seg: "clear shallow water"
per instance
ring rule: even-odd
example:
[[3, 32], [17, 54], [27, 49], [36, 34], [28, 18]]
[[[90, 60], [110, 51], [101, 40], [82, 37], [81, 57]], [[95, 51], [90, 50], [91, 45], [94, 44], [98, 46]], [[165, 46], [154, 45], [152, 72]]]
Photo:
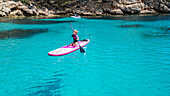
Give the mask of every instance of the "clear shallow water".
[[[31, 19], [13, 20], [9, 19], [1, 21], [0, 26], [0, 95], [3, 96], [169, 96], [170, 94], [170, 30], [169, 32], [170, 24], [170, 20], [169, 16], [133, 16], [129, 17], [114, 17], [95, 19], [94, 18], [88, 19], [74, 19], [70, 18], [48, 19]], [[79, 30], [79, 37], [83, 39], [87, 38], [91, 40], [89, 44], [85, 47], [86, 53], [84, 54], [80, 53], [80, 51], [76, 51], [68, 55], [57, 57], [48, 56], [47, 53], [52, 50], [70, 43], [72, 40], [71, 36], [72, 32], [70, 27], [67, 21], [72, 21], [73, 28]]]

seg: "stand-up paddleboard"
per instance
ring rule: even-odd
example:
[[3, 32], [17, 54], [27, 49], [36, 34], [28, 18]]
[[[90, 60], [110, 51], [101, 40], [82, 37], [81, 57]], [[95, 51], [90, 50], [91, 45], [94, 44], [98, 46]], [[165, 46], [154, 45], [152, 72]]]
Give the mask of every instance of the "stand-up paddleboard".
[[[78, 45], [74, 47], [74, 46], [67, 45], [62, 47], [49, 52], [48, 55], [53, 56], [60, 56], [68, 54], [73, 52], [79, 49], [80, 49], [79, 45]], [[78, 41], [81, 47], [82, 47], [88, 44], [90, 41], [89, 39], [83, 39], [85, 40]]]

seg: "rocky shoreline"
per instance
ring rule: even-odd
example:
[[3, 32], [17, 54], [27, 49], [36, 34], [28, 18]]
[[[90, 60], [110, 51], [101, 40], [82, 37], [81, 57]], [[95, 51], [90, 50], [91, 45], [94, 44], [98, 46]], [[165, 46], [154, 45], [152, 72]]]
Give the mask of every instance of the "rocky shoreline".
[[17, 17], [34, 16], [38, 17], [43, 16], [66, 15], [70, 16], [76, 14], [83, 16], [105, 16], [116, 15], [135, 14], [153, 14], [166, 13], [170, 13], [170, 0], [33, 0], [29, 1], [25, 0], [0, 0], [0, 17]]
[[9, 1], [3, 2], [0, 1], [0, 17], [18, 17], [33, 16], [50, 16], [54, 14], [54, 11], [50, 11], [47, 9], [39, 9], [32, 5], [33, 4], [27, 5], [25, 5], [19, 1], [17, 2], [13, 1]]

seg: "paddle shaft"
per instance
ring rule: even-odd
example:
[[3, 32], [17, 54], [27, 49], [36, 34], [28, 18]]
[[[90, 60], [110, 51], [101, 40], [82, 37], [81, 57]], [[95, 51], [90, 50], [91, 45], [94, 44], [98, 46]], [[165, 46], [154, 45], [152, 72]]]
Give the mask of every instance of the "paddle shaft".
[[70, 22], [69, 23], [71, 27], [72, 31], [74, 31], [72, 26]]

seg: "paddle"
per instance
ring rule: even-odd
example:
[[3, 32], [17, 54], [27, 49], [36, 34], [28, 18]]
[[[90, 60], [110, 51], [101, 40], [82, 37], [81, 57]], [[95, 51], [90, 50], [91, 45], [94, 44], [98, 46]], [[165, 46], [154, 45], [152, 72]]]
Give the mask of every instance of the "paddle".
[[[78, 44], [80, 48], [80, 52], [83, 53], [86, 51], [80, 46], [79, 41]], [[69, 23], [72, 29], [72, 31], [74, 31], [72, 26], [70, 21]]]

